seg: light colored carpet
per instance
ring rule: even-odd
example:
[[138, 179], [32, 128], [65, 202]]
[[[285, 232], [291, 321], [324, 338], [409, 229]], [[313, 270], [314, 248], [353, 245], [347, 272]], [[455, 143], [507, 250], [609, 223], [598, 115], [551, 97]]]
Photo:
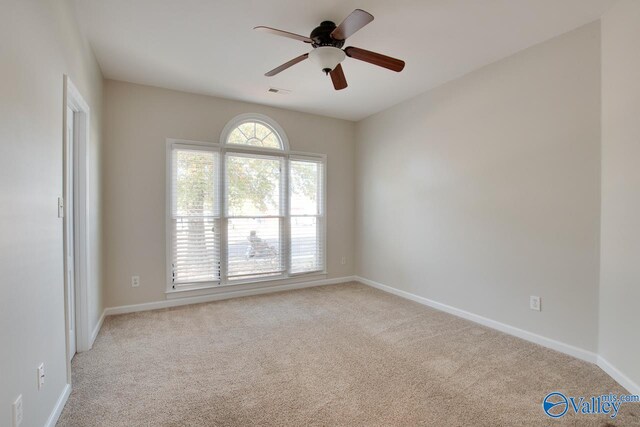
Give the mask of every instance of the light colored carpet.
[[[57, 425], [62, 426], [137, 426], [364, 425], [368, 426], [413, 425], [452, 426], [603, 425], [611, 421], [607, 416], [567, 415], [561, 420], [552, 420], [543, 413], [540, 403], [547, 393], [558, 390], [573, 395], [586, 396], [626, 392], [596, 366], [360, 284], [350, 283], [111, 317], [107, 318], [92, 351], [77, 355], [73, 362], [73, 391]], [[613, 425], [640, 425], [640, 404], [624, 404]]]

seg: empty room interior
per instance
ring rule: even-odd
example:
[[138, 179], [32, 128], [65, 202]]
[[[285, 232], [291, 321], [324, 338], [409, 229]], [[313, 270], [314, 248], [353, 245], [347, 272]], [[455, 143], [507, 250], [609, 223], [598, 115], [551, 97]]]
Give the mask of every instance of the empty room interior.
[[1, 0], [0, 13], [1, 265], [4, 277], [0, 299], [0, 427], [106, 426], [640, 426], [640, 0], [374, 0], [317, 2], [294, 0]]

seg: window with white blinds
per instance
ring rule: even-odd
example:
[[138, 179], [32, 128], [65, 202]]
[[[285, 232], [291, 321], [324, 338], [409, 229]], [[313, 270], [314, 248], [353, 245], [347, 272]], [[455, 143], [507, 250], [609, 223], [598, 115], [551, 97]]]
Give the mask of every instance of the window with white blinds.
[[171, 284], [173, 288], [200, 282], [220, 282], [220, 209], [218, 197], [220, 156], [217, 151], [203, 149], [202, 147], [192, 147], [176, 144], [172, 151], [171, 204], [171, 237], [172, 241]]
[[285, 236], [283, 223], [286, 215], [283, 197], [285, 157], [231, 152], [227, 152], [225, 160], [226, 171], [225, 176], [226, 187], [225, 196], [227, 215], [227, 278], [230, 280], [255, 277], [276, 276], [284, 274], [286, 270], [283, 254]]
[[324, 191], [323, 186], [324, 169], [322, 161], [317, 159], [290, 158], [289, 165], [290, 213], [289, 219], [290, 241], [290, 273], [301, 273], [323, 270], [324, 250]]
[[[260, 280], [277, 280], [295, 275], [325, 271], [325, 161], [323, 156], [289, 153], [275, 126], [247, 121], [229, 129], [221, 144], [168, 140], [169, 180], [168, 245], [169, 285], [172, 290], [193, 289], [228, 284], [244, 283]], [[239, 137], [240, 130], [243, 136], [252, 131], [244, 143]], [[253, 142], [258, 136], [270, 144]]]

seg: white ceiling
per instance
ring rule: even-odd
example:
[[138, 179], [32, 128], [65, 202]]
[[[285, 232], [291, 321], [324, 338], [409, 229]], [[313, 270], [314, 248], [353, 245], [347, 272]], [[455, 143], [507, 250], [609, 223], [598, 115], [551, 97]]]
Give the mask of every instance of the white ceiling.
[[[258, 103], [351, 120], [359, 120], [484, 65], [598, 19], [614, 0], [314, 0], [76, 0], [79, 19], [92, 45], [105, 77], [120, 80]], [[253, 31], [253, 26], [266, 25], [305, 35], [325, 19], [338, 23], [356, 7], [374, 14], [375, 20], [350, 38], [346, 44], [375, 51], [405, 60], [407, 64], [404, 72], [396, 73], [349, 58], [342, 64], [350, 87], [340, 92], [334, 90], [329, 79], [309, 61], [305, 61], [272, 78], [264, 77], [265, 72], [309, 50], [310, 46], [302, 42]], [[293, 93], [286, 95], [267, 93], [269, 87], [289, 89]]]

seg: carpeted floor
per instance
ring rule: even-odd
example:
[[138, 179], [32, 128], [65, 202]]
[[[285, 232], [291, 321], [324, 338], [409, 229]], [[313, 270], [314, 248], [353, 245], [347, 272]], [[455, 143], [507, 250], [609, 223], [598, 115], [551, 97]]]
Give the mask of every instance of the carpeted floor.
[[540, 404], [546, 394], [558, 390], [577, 397], [626, 392], [596, 366], [360, 284], [351, 283], [257, 296], [107, 318], [92, 351], [76, 355], [73, 364], [73, 391], [57, 425], [62, 426], [140, 426], [361, 425], [365, 426], [418, 425], [444, 426], [615, 425], [640, 425], [640, 404], [623, 404], [618, 417], [568, 414], [558, 421], [546, 417]]

